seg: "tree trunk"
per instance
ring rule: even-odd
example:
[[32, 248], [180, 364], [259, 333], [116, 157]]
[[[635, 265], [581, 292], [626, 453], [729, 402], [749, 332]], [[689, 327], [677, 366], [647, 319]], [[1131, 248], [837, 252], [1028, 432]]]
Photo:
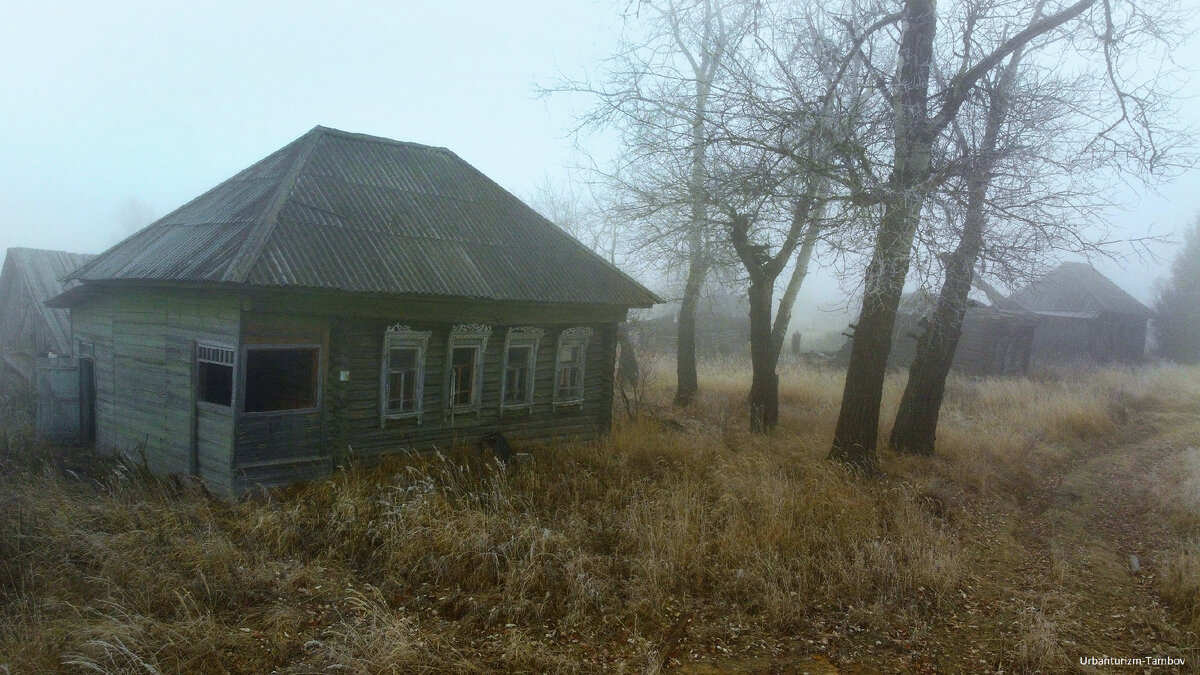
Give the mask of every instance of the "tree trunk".
[[699, 252], [693, 252], [690, 258], [688, 274], [678, 316], [677, 333], [677, 387], [673, 403], [677, 406], [687, 406], [694, 402], [698, 392], [697, 362], [696, 353], [696, 318], [698, 301], [706, 273], [706, 269]]
[[808, 272], [810, 262], [817, 242], [820, 229], [819, 214], [809, 222], [803, 243], [797, 253], [795, 265], [787, 286], [780, 300], [772, 332], [772, 341], [776, 362], [778, 362], [791, 318], [796, 298]]
[[771, 322], [773, 279], [752, 278], [748, 294], [750, 309], [750, 334], [752, 369], [752, 381], [749, 399], [750, 429], [752, 433], [764, 433], [772, 431], [778, 425], [778, 377], [776, 373], [777, 353], [774, 346]]
[[946, 276], [937, 305], [926, 332], [918, 341], [916, 353], [890, 438], [891, 447], [900, 452], [932, 456], [935, 446], [937, 424], [945, 392], [945, 384], [961, 334], [976, 263], [982, 248], [986, 217], [985, 211], [987, 192], [991, 181], [998, 139], [1009, 108], [1007, 98], [1014, 84], [1023, 50], [1017, 49], [990, 95], [985, 132], [967, 180], [968, 201], [962, 239], [946, 263]]
[[[892, 449], [910, 454], [933, 455], [939, 413], [945, 391], [945, 384], [961, 334], [975, 263], [978, 257], [980, 237], [976, 236], [969, 243], [965, 237], [948, 261], [946, 278], [937, 305], [926, 332], [918, 340], [916, 353], [890, 438]], [[981, 210], [977, 219], [983, 221]]]
[[877, 470], [878, 460], [876, 450], [881, 399], [896, 312], [911, 259], [911, 249], [925, 196], [924, 182], [929, 177], [932, 136], [928, 127], [928, 90], [936, 16], [934, 0], [908, 0], [905, 4], [900, 48], [899, 91], [895, 107], [895, 129], [893, 169], [889, 182], [890, 194], [864, 281], [863, 307], [855, 330], [840, 411], [830, 456], [861, 472], [872, 473]]
[[880, 238], [867, 273], [867, 282], [860, 317], [855, 327], [841, 406], [830, 457], [838, 460], [863, 473], [875, 473], [878, 463], [876, 449], [882, 392], [897, 310], [910, 260], [909, 251], [920, 210], [898, 204], [888, 204], [880, 232]]
[[[707, 99], [710, 93], [713, 63], [713, 54], [705, 49], [699, 65], [693, 64], [693, 73], [695, 77], [694, 107], [691, 123], [690, 164], [688, 194], [690, 202], [690, 231], [688, 239], [688, 273], [678, 319], [677, 348], [677, 390], [673, 401], [675, 406], [687, 406], [693, 403], [698, 393], [698, 383], [695, 342], [696, 312], [699, 297], [707, 272], [707, 263], [704, 251], [707, 211], [703, 189], [704, 169], [704, 155], [706, 144], [704, 125], [707, 113]], [[713, 18], [711, 6], [706, 5], [705, 25], [711, 25]]]
[[[640, 373], [640, 367], [630, 337], [627, 323], [619, 323], [617, 331], [617, 340], [620, 353], [618, 363], [616, 375], [617, 386], [626, 411], [627, 417], [632, 420], [637, 418], [639, 411], [635, 409], [634, 404], [639, 399]], [[630, 396], [630, 389], [633, 393], [633, 400]]]

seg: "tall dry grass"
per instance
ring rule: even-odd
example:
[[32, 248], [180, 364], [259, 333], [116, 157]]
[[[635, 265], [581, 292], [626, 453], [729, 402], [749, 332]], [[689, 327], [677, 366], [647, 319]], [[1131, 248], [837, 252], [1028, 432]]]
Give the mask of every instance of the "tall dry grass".
[[[857, 480], [823, 459], [841, 395], [841, 373], [789, 364], [781, 370], [782, 427], [772, 436], [749, 435], [743, 404], [749, 376], [743, 363], [706, 364], [700, 403], [685, 415], [666, 407], [667, 386], [653, 386], [641, 420], [619, 422], [610, 438], [594, 443], [534, 448], [532, 464], [508, 468], [453, 451], [398, 457], [369, 471], [344, 471], [324, 481], [226, 504], [188, 482], [153, 478], [127, 463], [41, 460], [42, 451], [23, 438], [0, 464], [0, 665], [15, 672], [60, 668], [94, 672], [265, 671], [304, 672], [338, 667], [360, 672], [617, 669], [652, 670], [662, 663], [667, 636], [683, 627], [690, 641], [733, 640], [748, 633], [791, 635], [832, 616], [852, 615], [866, 622], [934, 614], [964, 579], [963, 545], [954, 515], [982, 498], [1019, 490], [1029, 475], [1119, 428], [1128, 409], [1149, 406], [1181, 376], [1167, 369], [1026, 381], [953, 381], [938, 457], [926, 462], [885, 455], [883, 478]], [[902, 382], [890, 379], [885, 407], [893, 411]]]

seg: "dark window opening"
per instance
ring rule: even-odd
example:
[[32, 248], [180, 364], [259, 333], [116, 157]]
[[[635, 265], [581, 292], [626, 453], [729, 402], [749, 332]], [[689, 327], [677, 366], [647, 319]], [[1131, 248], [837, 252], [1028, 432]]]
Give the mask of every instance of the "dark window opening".
[[455, 406], [470, 406], [475, 404], [475, 375], [477, 347], [455, 347], [452, 352], [451, 371], [451, 403]]
[[584, 392], [583, 371], [583, 346], [578, 344], [565, 344], [559, 347], [558, 358], [558, 369], [556, 381], [556, 399], [560, 402], [582, 401]]
[[530, 372], [529, 365], [532, 353], [532, 348], [528, 346], [513, 346], [508, 349], [507, 356], [507, 364], [504, 383], [505, 391], [504, 404], [524, 404], [530, 402]]
[[206, 362], [199, 362], [198, 367], [198, 401], [225, 406], [231, 406], [232, 402], [233, 367], [228, 365]]
[[394, 348], [389, 350], [389, 365], [388, 398], [387, 409], [388, 413], [408, 413], [417, 411], [417, 379], [418, 375], [417, 368], [418, 354], [419, 350], [415, 348]]
[[246, 355], [245, 378], [245, 413], [308, 409], [317, 407], [318, 363], [318, 348], [284, 348], [280, 349], [248, 349]]
[[196, 349], [197, 373], [197, 401], [224, 406], [232, 406], [234, 352], [233, 348], [214, 344], [198, 343]]

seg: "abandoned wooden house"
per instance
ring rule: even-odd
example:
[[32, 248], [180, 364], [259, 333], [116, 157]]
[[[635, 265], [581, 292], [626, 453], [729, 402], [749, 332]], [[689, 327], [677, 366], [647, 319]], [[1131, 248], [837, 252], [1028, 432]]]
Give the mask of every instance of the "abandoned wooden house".
[[199, 475], [218, 494], [237, 495], [257, 485], [271, 486], [325, 475], [347, 456], [368, 461], [385, 453], [468, 442], [498, 430], [516, 442], [591, 439], [610, 428], [616, 329], [631, 307], [649, 307], [659, 298], [594, 254], [449, 150], [318, 127], [106, 251], [70, 276], [81, 284], [53, 302], [69, 309], [79, 359], [94, 362], [96, 443], [100, 449], [143, 454], [153, 471]]
[[1153, 316], [1152, 311], [1086, 263], [1067, 262], [1012, 295], [1011, 299], [1035, 317], [1037, 322], [1032, 344], [1031, 361], [1038, 366], [1059, 363], [1133, 363], [1144, 359], [1148, 320]]
[[[1011, 302], [995, 298], [989, 293], [992, 305], [972, 300], [965, 312], [961, 333], [951, 367], [955, 372], [979, 376], [999, 376], [1024, 374], [1028, 370], [1032, 343], [1037, 321], [1030, 313], [1013, 307]], [[898, 310], [888, 362], [889, 369], [905, 369], [910, 367], [916, 354], [917, 340], [927, 329], [924, 322], [936, 306], [938, 296], [922, 291], [917, 291], [903, 295]], [[849, 360], [849, 340], [839, 353], [843, 359]]]
[[36, 357], [70, 356], [72, 351], [68, 310], [48, 308], [44, 303], [77, 283], [61, 281], [64, 277], [93, 257], [89, 255], [27, 248], [9, 248], [0, 275], [0, 378], [7, 384], [24, 387], [32, 384]]

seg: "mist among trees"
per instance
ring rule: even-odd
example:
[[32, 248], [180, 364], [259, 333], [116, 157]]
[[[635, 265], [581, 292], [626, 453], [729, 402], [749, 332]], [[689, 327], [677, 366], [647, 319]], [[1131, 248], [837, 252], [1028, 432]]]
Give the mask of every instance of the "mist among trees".
[[1148, 55], [1164, 57], [1182, 36], [1174, 4], [1105, 0], [1002, 2], [979, 0], [942, 5], [931, 2], [664, 0], [629, 4], [626, 39], [593, 78], [561, 82], [545, 91], [583, 93], [594, 103], [578, 128], [616, 131], [623, 148], [612, 163], [590, 167], [588, 180], [603, 197], [606, 246], [679, 283], [676, 405], [688, 406], [696, 397], [695, 312], [700, 292], [710, 281], [741, 288], [749, 308], [753, 376], [748, 398], [751, 431], [768, 432], [778, 424], [777, 363], [797, 295], [811, 268], [832, 269], [859, 297], [859, 316], [848, 328], [852, 343], [840, 414], [830, 456], [862, 471], [874, 472], [884, 376], [901, 293], [914, 280], [939, 289], [936, 308], [922, 336], [890, 443], [899, 450], [931, 454], [946, 380], [976, 276], [1003, 284], [1030, 278], [1066, 254], [1106, 257], [1135, 237], [1109, 231], [1102, 219], [1115, 183], [1151, 185], [1190, 163], [1187, 134], [1169, 121], [1175, 105], [1170, 66], [1152, 72], [1140, 65]]

